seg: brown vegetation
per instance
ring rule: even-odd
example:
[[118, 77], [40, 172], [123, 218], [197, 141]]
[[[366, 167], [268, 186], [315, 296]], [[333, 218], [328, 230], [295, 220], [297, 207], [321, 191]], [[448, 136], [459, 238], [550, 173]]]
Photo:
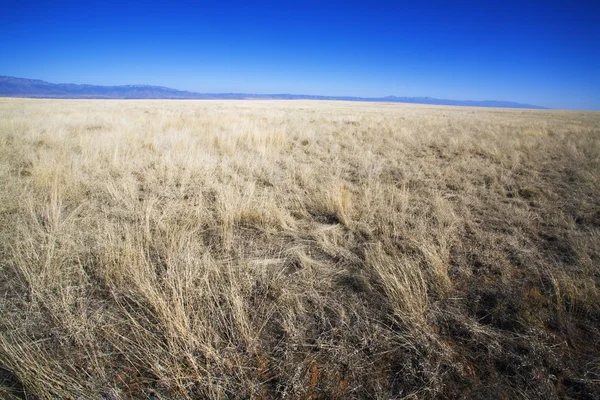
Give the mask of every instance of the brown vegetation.
[[407, 105], [293, 101], [90, 101], [2, 99], [0, 109], [0, 397], [97, 399], [276, 398], [324, 399], [329, 398], [600, 398], [600, 113], [461, 108]]

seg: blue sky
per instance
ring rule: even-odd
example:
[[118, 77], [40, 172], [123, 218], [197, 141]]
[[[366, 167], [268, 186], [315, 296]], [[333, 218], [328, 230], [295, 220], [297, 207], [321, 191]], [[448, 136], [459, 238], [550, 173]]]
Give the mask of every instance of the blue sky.
[[278, 93], [369, 96], [424, 96], [462, 100], [509, 100], [557, 108], [600, 109], [600, 1], [512, 1], [344, 1], [260, 1], [256, 2], [148, 1], [131, 2], [107, 0], [103, 2], [4, 0], [0, 12], [0, 75], [42, 79], [56, 83], [85, 83], [106, 85], [149, 84], [202, 92]]

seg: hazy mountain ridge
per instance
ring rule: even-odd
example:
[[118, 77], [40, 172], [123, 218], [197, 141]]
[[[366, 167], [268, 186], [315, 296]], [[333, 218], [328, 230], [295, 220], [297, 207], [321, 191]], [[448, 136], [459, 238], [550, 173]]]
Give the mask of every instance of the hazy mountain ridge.
[[41, 80], [20, 78], [5, 76], [0, 76], [0, 97], [60, 98], [86, 99], [240, 99], [325, 100], [362, 101], [373, 102], [389, 102], [423, 104], [486, 107], [517, 108], [546, 109], [539, 106], [514, 102], [489, 100], [481, 101], [441, 99], [426, 97], [403, 97], [391, 96], [371, 98], [354, 96], [329, 96], [282, 94], [211, 93], [201, 93], [179, 90], [161, 86], [143, 85], [102, 86], [98, 85], [64, 83], [56, 84]]

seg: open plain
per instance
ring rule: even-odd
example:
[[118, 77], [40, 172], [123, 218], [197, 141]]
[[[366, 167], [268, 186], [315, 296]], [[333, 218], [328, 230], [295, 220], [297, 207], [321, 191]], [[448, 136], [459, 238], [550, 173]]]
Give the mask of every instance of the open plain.
[[600, 398], [600, 112], [514, 110], [371, 103], [299, 101], [156, 101], [0, 99], [0, 398], [138, 399], [255, 398], [319, 399], [484, 398]]

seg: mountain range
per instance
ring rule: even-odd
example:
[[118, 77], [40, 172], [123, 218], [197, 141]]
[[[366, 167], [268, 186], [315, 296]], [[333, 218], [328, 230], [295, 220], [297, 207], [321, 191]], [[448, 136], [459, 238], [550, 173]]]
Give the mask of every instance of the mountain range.
[[268, 100], [272, 99], [291, 100], [333, 100], [379, 102], [407, 103], [441, 105], [484, 107], [517, 108], [544, 109], [544, 107], [507, 101], [497, 101], [489, 100], [481, 101], [440, 99], [428, 97], [399, 97], [395, 96], [377, 97], [329, 96], [282, 94], [256, 94], [234, 93], [201, 93], [179, 90], [161, 86], [139, 85], [105, 86], [96, 85], [63, 83], [59, 84], [51, 83], [41, 80], [29, 79], [4, 76], [0, 76], [0, 97], [52, 98], [73, 99], [233, 99], [257, 99]]

